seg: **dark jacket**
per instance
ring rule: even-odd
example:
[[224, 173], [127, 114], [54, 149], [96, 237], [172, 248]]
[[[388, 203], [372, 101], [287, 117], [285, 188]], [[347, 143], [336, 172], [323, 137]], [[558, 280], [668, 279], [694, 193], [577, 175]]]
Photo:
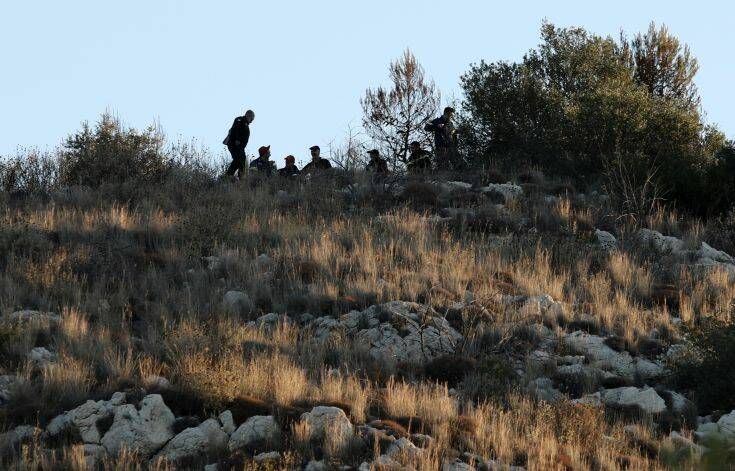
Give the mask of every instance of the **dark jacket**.
[[314, 160], [310, 161], [307, 165], [304, 166], [301, 172], [305, 174], [319, 170], [331, 169], [332, 167], [328, 160], [320, 157], [318, 160], [314, 161]]
[[285, 167], [278, 170], [278, 175], [284, 177], [294, 177], [299, 175], [300, 171], [298, 167], [294, 164], [295, 165], [286, 165]]
[[231, 127], [225, 143], [229, 146], [243, 148], [247, 146], [249, 140], [250, 134], [249, 124], [248, 123], [244, 116], [236, 117]]
[[431, 155], [429, 152], [423, 149], [419, 149], [418, 151], [410, 153], [408, 159], [407, 167], [409, 171], [416, 172], [430, 170], [432, 166]]
[[456, 131], [453, 123], [443, 116], [442, 116], [431, 121], [425, 128], [426, 131], [434, 132], [435, 148], [447, 148], [456, 147], [457, 144], [456, 139]]
[[257, 158], [250, 162], [250, 168], [256, 169], [258, 172], [268, 176], [271, 176], [276, 169], [275, 162], [270, 160], [260, 159], [262, 158]]
[[381, 173], [388, 173], [387, 161], [381, 158], [375, 158], [370, 160], [366, 167], [366, 171], [370, 172]]

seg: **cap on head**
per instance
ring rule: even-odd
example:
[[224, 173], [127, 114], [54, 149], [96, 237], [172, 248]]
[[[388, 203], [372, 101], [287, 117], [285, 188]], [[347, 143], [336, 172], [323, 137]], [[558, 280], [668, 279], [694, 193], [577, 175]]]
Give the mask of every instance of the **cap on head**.
[[421, 145], [421, 143], [417, 141], [414, 141], [410, 143], [410, 146], [413, 147], [420, 147]]
[[262, 156], [267, 155], [270, 150], [270, 145], [266, 146], [261, 146], [259, 149], [259, 155]]
[[285, 161], [288, 163], [294, 163], [295, 161], [295, 157], [292, 155], [288, 155], [287, 157], [286, 155]]
[[255, 115], [254, 111], [250, 110], [247, 110], [245, 114], [245, 116], [249, 116], [254, 117]]
[[455, 111], [456, 110], [452, 107], [449, 107], [449, 106], [445, 108], [444, 111], [445, 114], [450, 113], [454, 113]]
[[372, 149], [368, 151], [368, 155], [373, 156], [379, 156], [380, 154], [379, 150], [375, 149]]
[[315, 145], [308, 148], [312, 151], [320, 151], [320, 147], [317, 145]]

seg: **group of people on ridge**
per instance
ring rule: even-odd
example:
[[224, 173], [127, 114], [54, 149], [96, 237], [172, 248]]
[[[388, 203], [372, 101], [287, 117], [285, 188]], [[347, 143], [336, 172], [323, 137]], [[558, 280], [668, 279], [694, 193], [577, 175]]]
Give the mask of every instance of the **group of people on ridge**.
[[[424, 173], [430, 171], [435, 167], [440, 170], [451, 169], [455, 163], [457, 143], [456, 132], [452, 119], [455, 109], [447, 107], [442, 115], [427, 124], [425, 130], [433, 133], [436, 153], [436, 162], [433, 161], [431, 153], [423, 149], [418, 141], [411, 142], [407, 163], [407, 171], [414, 173]], [[258, 150], [258, 157], [250, 161], [249, 168], [267, 176], [277, 175], [290, 178], [303, 174], [309, 174], [333, 168], [331, 163], [320, 155], [320, 147], [316, 145], [310, 147], [311, 161], [300, 170], [295, 163], [295, 158], [292, 154], [285, 157], [285, 166], [278, 170], [274, 161], [270, 160], [271, 155], [270, 146], [261, 146]], [[233, 158], [225, 174], [232, 176], [243, 175], [248, 164], [245, 150], [250, 138], [250, 126], [256, 117], [252, 110], [248, 110], [245, 115], [235, 118], [224, 142]], [[382, 175], [389, 173], [388, 161], [382, 157], [377, 149], [372, 149], [368, 153], [370, 159], [364, 170]]]

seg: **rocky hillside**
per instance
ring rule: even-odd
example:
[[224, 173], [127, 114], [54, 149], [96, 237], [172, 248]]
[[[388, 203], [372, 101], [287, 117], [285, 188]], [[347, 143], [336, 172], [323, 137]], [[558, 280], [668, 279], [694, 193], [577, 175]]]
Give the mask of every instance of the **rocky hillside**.
[[178, 469], [437, 470], [732, 469], [735, 465], [735, 408], [731, 346], [735, 264], [725, 237], [710, 228], [662, 212], [642, 219], [616, 213], [605, 194], [580, 192], [567, 183], [550, 182], [537, 172], [506, 177], [493, 174], [460, 179], [406, 178], [372, 181], [365, 175], [340, 174], [300, 182], [246, 180], [236, 183], [201, 178], [173, 179], [159, 186], [111, 185], [95, 190], [72, 186], [43, 199], [3, 197], [0, 245], [0, 456], [3, 469]]

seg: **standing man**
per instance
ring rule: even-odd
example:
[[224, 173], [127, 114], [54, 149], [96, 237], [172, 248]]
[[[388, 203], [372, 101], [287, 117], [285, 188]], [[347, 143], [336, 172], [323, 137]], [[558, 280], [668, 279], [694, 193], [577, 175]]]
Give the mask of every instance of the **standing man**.
[[448, 170], [457, 166], [457, 142], [456, 129], [452, 121], [455, 110], [451, 107], [446, 107], [442, 116], [433, 120], [426, 126], [425, 130], [434, 133], [435, 146], [436, 152], [436, 163], [437, 169], [444, 170]]
[[250, 164], [250, 168], [257, 170], [258, 174], [266, 176], [271, 176], [276, 169], [274, 162], [270, 160], [271, 153], [270, 150], [270, 146], [263, 146], [259, 148], [259, 157], [253, 160]]
[[232, 157], [232, 161], [226, 172], [227, 175], [234, 176], [237, 172], [240, 179], [242, 178], [247, 164], [247, 159], [245, 153], [245, 148], [248, 143], [250, 135], [249, 125], [254, 121], [255, 115], [252, 110], [248, 110], [244, 116], [235, 118], [226, 138], [223, 142], [227, 147]]
[[291, 178], [297, 177], [300, 172], [299, 168], [295, 164], [295, 157], [292, 155], [288, 155], [285, 159], [286, 163], [284, 167], [278, 170], [278, 175], [282, 177]]
[[430, 171], [432, 167], [431, 156], [429, 152], [421, 148], [421, 144], [417, 141], [413, 141], [410, 145], [410, 151], [408, 159], [407, 168], [410, 173], [425, 173]]
[[378, 174], [386, 174], [389, 172], [387, 162], [386, 160], [380, 157], [380, 153], [377, 149], [373, 149], [368, 152], [370, 158], [369, 162], [366, 167], [366, 172], [372, 172]]
[[310, 151], [312, 159], [309, 163], [305, 165], [301, 172], [304, 174], [315, 173], [320, 170], [327, 170], [332, 168], [330, 162], [326, 159], [320, 157], [320, 147], [316, 145], [310, 148]]

